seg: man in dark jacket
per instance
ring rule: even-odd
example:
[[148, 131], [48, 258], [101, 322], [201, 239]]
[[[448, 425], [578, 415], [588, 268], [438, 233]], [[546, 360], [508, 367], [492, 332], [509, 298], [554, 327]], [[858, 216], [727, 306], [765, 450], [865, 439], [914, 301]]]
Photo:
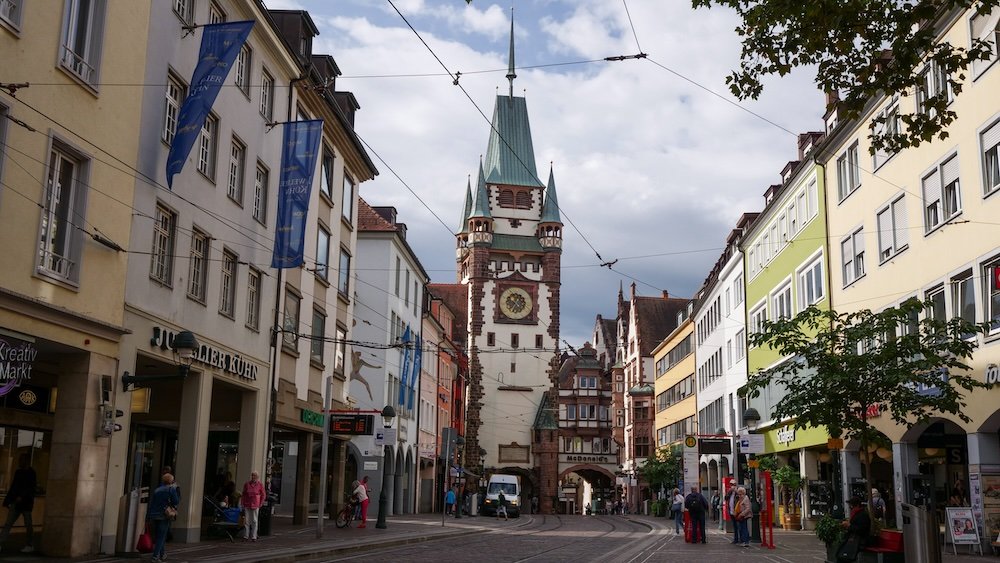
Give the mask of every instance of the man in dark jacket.
[[691, 524], [691, 543], [698, 543], [699, 539], [701, 543], [707, 543], [706, 538], [706, 513], [709, 508], [709, 504], [697, 485], [691, 487], [691, 491], [685, 498], [685, 508], [688, 510]]
[[24, 524], [26, 531], [26, 545], [21, 551], [25, 553], [34, 552], [33, 541], [33, 527], [31, 515], [33, 507], [37, 485], [37, 477], [35, 471], [30, 465], [30, 457], [24, 453], [19, 459], [19, 467], [15, 472], [2, 505], [8, 509], [7, 519], [0, 536], [0, 544], [6, 541], [13, 525], [19, 517], [23, 517]]

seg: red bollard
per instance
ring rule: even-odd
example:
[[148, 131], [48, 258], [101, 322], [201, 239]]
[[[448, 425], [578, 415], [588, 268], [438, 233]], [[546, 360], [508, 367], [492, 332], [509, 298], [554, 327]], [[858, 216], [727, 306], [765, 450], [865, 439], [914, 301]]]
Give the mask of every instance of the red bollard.
[[683, 514], [685, 537], [685, 543], [692, 543], [692, 530], [690, 518], [690, 514], [688, 511], [684, 511]]

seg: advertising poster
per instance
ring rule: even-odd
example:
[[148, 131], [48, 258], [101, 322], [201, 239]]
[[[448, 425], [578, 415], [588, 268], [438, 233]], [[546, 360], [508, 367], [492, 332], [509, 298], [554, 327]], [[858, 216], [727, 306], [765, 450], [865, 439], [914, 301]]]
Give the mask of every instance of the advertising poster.
[[983, 474], [981, 477], [981, 484], [983, 500], [983, 511], [984, 535], [989, 538], [993, 538], [1000, 537], [1000, 475], [992, 474]]
[[946, 521], [951, 539], [954, 545], [980, 545], [978, 532], [974, 522], [974, 517], [972, 509], [968, 507], [948, 507]]

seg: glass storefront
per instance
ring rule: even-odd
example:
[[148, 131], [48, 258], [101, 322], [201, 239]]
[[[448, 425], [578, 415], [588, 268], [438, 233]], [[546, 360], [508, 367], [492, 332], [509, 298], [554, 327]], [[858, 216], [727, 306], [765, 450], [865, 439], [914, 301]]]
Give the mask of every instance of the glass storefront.
[[[0, 426], [0, 498], [5, 497], [14, 474], [18, 467], [21, 456], [26, 456], [37, 477], [36, 497], [32, 515], [36, 531], [44, 520], [45, 508], [45, 498], [50, 459], [51, 432], [11, 427], [7, 426]], [[18, 524], [22, 524], [19, 519]]]

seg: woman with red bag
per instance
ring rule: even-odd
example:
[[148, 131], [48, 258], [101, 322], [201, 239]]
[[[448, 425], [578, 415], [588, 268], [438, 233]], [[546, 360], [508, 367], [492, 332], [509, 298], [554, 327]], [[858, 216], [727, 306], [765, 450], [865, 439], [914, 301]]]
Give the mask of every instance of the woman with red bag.
[[153, 493], [150, 499], [146, 517], [147, 525], [153, 527], [155, 542], [152, 553], [152, 563], [159, 563], [165, 559], [165, 543], [170, 523], [176, 516], [176, 508], [180, 502], [179, 490], [174, 484], [174, 476], [166, 472], [162, 477], [162, 483]]

